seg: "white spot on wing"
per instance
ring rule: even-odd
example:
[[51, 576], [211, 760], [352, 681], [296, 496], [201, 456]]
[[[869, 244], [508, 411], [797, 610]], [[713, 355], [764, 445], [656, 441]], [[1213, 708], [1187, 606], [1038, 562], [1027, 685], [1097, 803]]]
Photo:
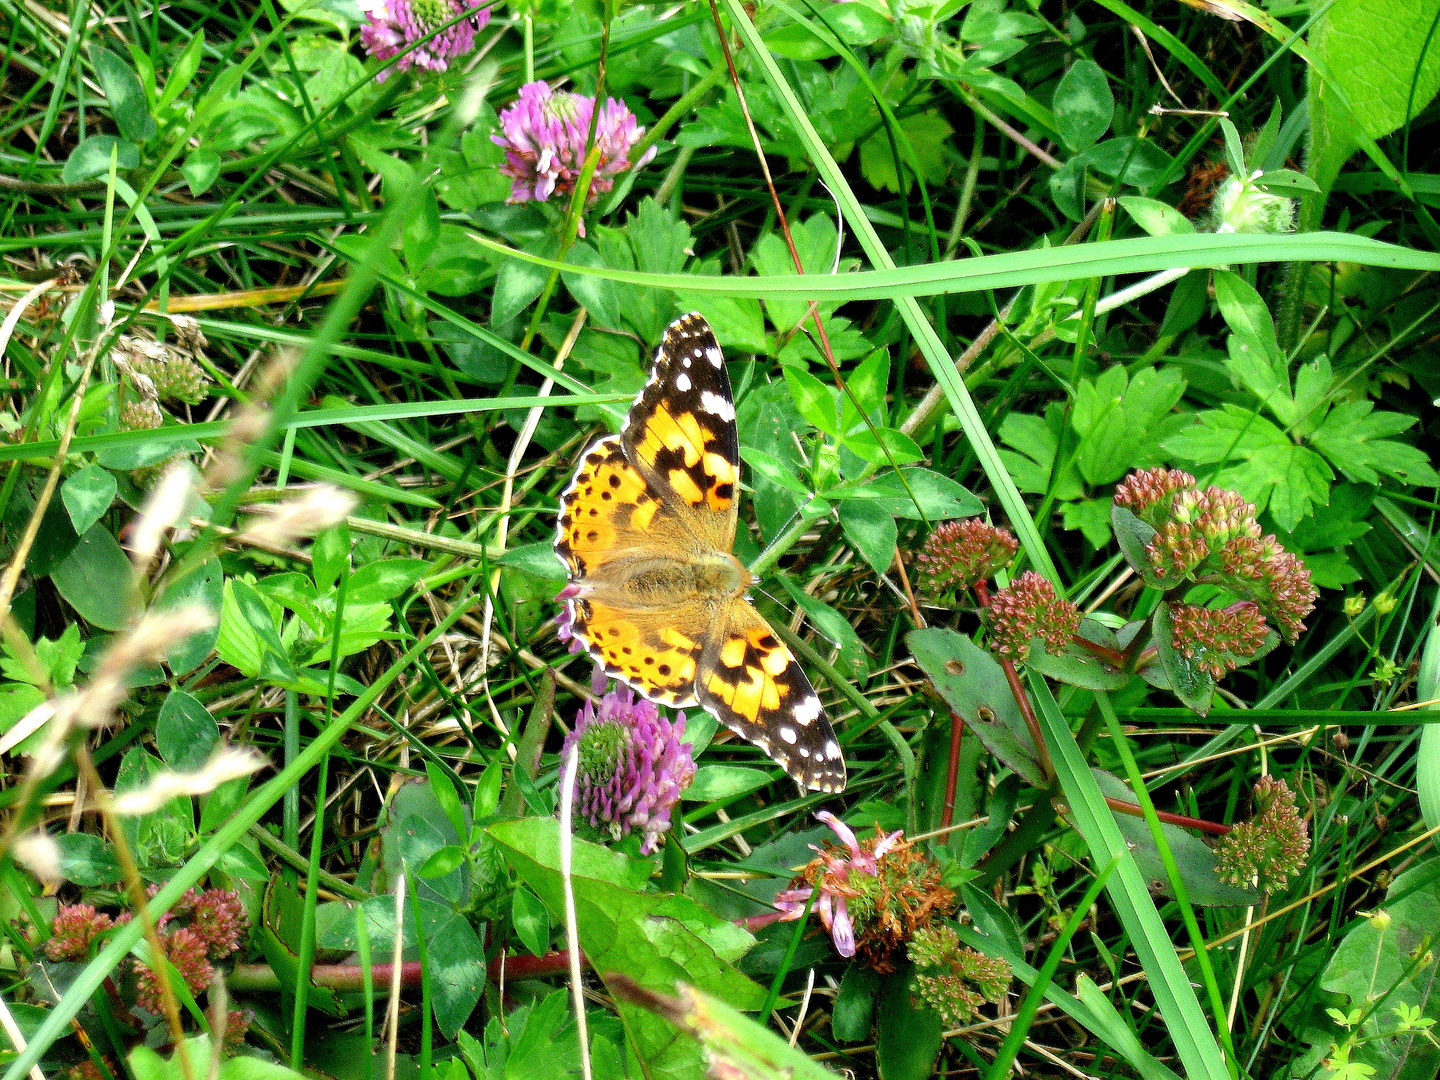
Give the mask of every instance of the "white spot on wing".
[[827, 759], [832, 760], [841, 759], [841, 749], [835, 741], [831, 740], [825, 744], [825, 754]]
[[793, 711], [792, 715], [795, 720], [802, 725], [807, 725], [811, 723], [821, 715], [822, 709], [820, 701], [815, 695], [811, 694], [804, 699]]
[[783, 725], [778, 728], [778, 735], [787, 743], [794, 745], [797, 740], [797, 734], [794, 728], [787, 725]]
[[692, 386], [690, 378], [687, 374], [682, 373], [677, 376], [675, 383], [676, 387], [682, 392], [688, 392]]
[[[723, 360], [723, 355], [718, 347], [710, 347], [705, 350], [705, 355], [713, 367], [718, 369], [722, 366]], [[697, 349], [697, 357], [701, 351]]]
[[701, 405], [704, 410], [727, 421], [733, 421], [735, 417], [734, 405], [723, 396], [710, 391], [704, 391], [701, 395]]

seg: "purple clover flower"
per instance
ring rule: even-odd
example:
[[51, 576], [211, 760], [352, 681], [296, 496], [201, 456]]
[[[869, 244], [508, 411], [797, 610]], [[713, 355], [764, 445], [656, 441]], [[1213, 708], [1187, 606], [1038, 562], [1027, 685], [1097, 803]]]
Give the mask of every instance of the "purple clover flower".
[[679, 742], [684, 725], [683, 712], [673, 722], [662, 716], [654, 703], [636, 697], [631, 688], [618, 686], [602, 696], [598, 710], [588, 701], [563, 745], [562, 762], [579, 744], [575, 802], [576, 813], [617, 840], [637, 829], [644, 834], [640, 853], [651, 854], [671, 824], [670, 813], [692, 780], [696, 770], [689, 743]]
[[[413, 66], [436, 72], [446, 72], [450, 61], [467, 54], [473, 49], [476, 33], [490, 21], [493, 0], [360, 0], [361, 10], [367, 14], [367, 22], [361, 29], [361, 42], [367, 53], [382, 61], [388, 60], [459, 16], [468, 12], [469, 16], [449, 26], [418, 48], [406, 53], [393, 65], [393, 70], [406, 71]], [[392, 70], [388, 65], [377, 74], [376, 81], [385, 82]]]
[[[841, 858], [833, 852], [810, 845], [825, 863], [819, 883], [820, 894], [813, 904], [813, 909], [832, 938], [836, 950], [842, 957], [853, 957], [857, 950], [854, 925], [846, 901], [861, 895], [850, 881], [852, 873], [879, 877], [879, 860], [903, 837], [900, 830], [877, 840], [872, 851], [865, 851], [850, 828], [830, 812], [822, 811], [815, 816], [830, 827], [849, 850], [849, 858]], [[778, 921], [793, 921], [801, 918], [814, 890], [813, 886], [782, 891], [775, 898], [773, 905], [783, 913]]]
[[[514, 180], [508, 202], [547, 201], [553, 194], [568, 195], [573, 191], [585, 158], [595, 99], [582, 94], [554, 90], [542, 80], [523, 85], [516, 100], [499, 115], [502, 134], [492, 135], [492, 140], [506, 150], [506, 161], [499, 171]], [[613, 189], [614, 176], [649, 161], [656, 151], [652, 145], [637, 162], [632, 163], [627, 155], [645, 132], [624, 103], [607, 97], [595, 127], [595, 144], [600, 150], [600, 158], [589, 191], [590, 202]]]

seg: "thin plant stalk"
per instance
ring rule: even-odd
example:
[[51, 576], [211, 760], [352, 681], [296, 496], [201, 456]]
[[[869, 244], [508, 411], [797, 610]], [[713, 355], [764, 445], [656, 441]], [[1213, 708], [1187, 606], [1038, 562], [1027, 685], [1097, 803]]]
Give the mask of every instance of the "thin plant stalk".
[[561, 780], [560, 865], [564, 902], [567, 948], [570, 966], [570, 980], [580, 1052], [583, 1080], [592, 1080], [587, 1020], [582, 978], [582, 962], [572, 876], [573, 844], [573, 814], [574, 792], [578, 769], [579, 745], [577, 741], [565, 762]]

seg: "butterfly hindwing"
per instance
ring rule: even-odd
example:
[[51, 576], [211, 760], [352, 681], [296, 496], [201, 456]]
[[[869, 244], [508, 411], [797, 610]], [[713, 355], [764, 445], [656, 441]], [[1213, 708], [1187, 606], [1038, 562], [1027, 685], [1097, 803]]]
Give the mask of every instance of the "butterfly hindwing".
[[629, 610], [611, 605], [599, 598], [575, 599], [572, 631], [585, 642], [589, 651], [610, 677], [623, 681], [652, 701], [672, 707], [687, 707], [696, 704], [694, 687], [710, 619], [701, 605], [691, 602], [670, 607]]
[[696, 680], [695, 693], [699, 702], [736, 733], [758, 746], [805, 788], [834, 792], [844, 791], [846, 775], [842, 752], [821, 702], [794, 656], [775, 634], [770, 625], [746, 599], [733, 599], [712, 629]]

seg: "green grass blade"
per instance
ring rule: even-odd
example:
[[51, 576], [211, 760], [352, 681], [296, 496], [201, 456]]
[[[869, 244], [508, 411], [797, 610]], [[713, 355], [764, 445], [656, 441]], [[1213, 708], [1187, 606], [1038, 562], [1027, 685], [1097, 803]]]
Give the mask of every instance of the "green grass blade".
[[[900, 314], [945, 395], [1033, 565], [1059, 587], [1060, 578], [1020, 494], [1004, 466], [982, 418], [942, 342], [918, 303], [910, 295], [900, 295], [894, 300]], [[894, 262], [845, 177], [779, 69], [740, 0], [724, 0], [733, 25], [745, 41], [752, 62], [758, 65], [847, 221], [872, 264], [884, 271], [895, 271]], [[816, 285], [843, 283], [843, 279], [818, 275], [789, 279], [806, 298], [819, 296]], [[689, 282], [700, 280], [699, 276], [684, 279]]]
[[1030, 682], [1040, 724], [1069, 808], [1069, 814], [1097, 865], [1122, 857], [1107, 892], [1146, 973], [1148, 984], [1183, 1066], [1183, 1074], [1193, 1080], [1231, 1080], [1225, 1060], [1165, 926], [1149, 894], [1148, 887], [1079, 748], [1043, 678], [1032, 676]]

